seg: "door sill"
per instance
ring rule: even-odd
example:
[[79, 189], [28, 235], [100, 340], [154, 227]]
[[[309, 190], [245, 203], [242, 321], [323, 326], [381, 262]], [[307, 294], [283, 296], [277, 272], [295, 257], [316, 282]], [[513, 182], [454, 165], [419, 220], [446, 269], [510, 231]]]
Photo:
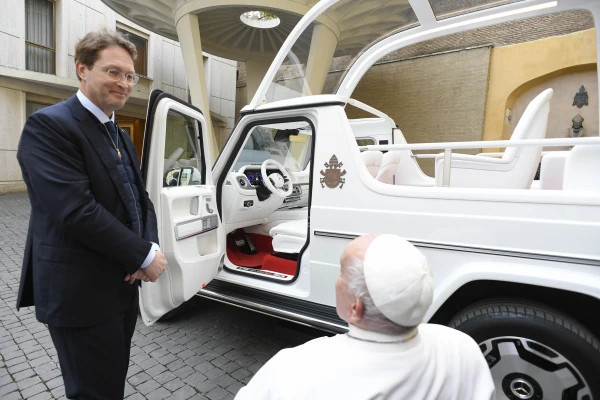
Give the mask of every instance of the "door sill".
[[347, 323], [340, 319], [337, 315], [335, 307], [326, 306], [306, 301], [288, 297], [217, 280], [214, 280], [196, 294], [199, 296], [258, 312], [304, 325], [335, 333], [342, 333], [348, 330]]

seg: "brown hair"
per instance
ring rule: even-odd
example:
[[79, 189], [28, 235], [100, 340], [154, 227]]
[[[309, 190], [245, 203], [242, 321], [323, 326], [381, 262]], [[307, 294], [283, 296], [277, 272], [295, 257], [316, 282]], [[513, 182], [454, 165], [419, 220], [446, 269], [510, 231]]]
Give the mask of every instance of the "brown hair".
[[[134, 61], [137, 59], [137, 51], [135, 46], [124, 34], [110, 30], [107, 28], [103, 28], [97, 31], [87, 33], [77, 44], [75, 48], [75, 63], [79, 62], [88, 67], [90, 69], [99, 57], [99, 52], [109, 47], [116, 46], [122, 47], [124, 49], [129, 53]], [[78, 80], [82, 80], [81, 79], [77, 73]]]

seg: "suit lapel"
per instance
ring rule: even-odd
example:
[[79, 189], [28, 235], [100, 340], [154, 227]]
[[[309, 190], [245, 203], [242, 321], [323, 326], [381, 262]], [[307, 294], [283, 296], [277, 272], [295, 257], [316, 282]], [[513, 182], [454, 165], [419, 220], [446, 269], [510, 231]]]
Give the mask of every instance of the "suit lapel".
[[109, 135], [104, 126], [83, 107], [75, 95], [67, 100], [74, 116], [78, 121], [78, 126], [90, 143], [107, 170], [109, 176], [113, 182], [124, 204], [127, 205], [127, 199], [122, 179], [112, 155], [110, 153], [110, 149], [103, 135]]

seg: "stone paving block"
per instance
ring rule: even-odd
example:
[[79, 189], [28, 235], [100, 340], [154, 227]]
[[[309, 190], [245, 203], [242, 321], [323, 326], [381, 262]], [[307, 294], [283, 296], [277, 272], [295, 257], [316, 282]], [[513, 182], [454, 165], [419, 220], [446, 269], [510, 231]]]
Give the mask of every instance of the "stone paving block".
[[152, 342], [146, 346], [142, 347], [142, 349], [145, 353], [149, 354], [155, 350], [159, 349], [160, 347], [161, 346], [153, 342]]
[[204, 394], [209, 392], [215, 388], [218, 387], [215, 383], [209, 380], [207, 380], [194, 387], [201, 393]]
[[173, 392], [170, 398], [174, 400], [186, 400], [195, 395], [196, 391], [191, 387], [187, 385], [185, 385], [179, 389], [175, 392]]
[[45, 381], [46, 386], [51, 390], [63, 385], [63, 380], [62, 376], [58, 376], [46, 382]]
[[124, 394], [124, 398], [125, 398], [135, 393], [136, 393], [135, 387], [134, 389], [130, 384], [126, 382], [125, 387]]
[[136, 385], [136, 390], [145, 396], [146, 396], [153, 391], [157, 389], [161, 386], [160, 384], [153, 380], [149, 380], [137, 386]]
[[235, 371], [236, 372], [231, 373], [231, 376], [239, 381], [241, 381], [249, 376], [252, 376], [253, 374], [251, 372], [244, 368], [241, 368]]
[[157, 365], [151, 368], [146, 371], [151, 377], [158, 375], [163, 372], [167, 370], [168, 369], [164, 366], [160, 364]]
[[170, 369], [168, 370], [174, 371], [184, 367], [185, 366], [186, 366], [185, 362], [179, 358], [177, 358], [177, 359], [167, 364], [165, 368]]
[[237, 370], [242, 367], [238, 364], [232, 361], [226, 364], [221, 367], [226, 373], [231, 373]]
[[225, 374], [214, 380], [215, 383], [221, 387], [225, 388], [235, 382], [237, 381], [229, 375], [227, 374]]
[[0, 378], [0, 387], [1, 387], [9, 383], [14, 382], [13, 377], [9, 375], [5, 375], [1, 377]]
[[195, 369], [192, 368], [188, 366], [185, 366], [175, 371], [173, 371], [174, 374], [181, 379], [183, 379], [195, 372]]
[[29, 387], [24, 390], [21, 390], [21, 395], [26, 399], [32, 397], [37, 394], [47, 391], [49, 389], [42, 383], [40, 383], [33, 386]]
[[18, 386], [13, 382], [12, 382], [0, 387], [0, 398], [4, 397], [3, 396], [8, 394], [12, 392], [18, 391]]
[[196, 353], [190, 350], [186, 349], [181, 352], [180, 351], [177, 355], [180, 359], [184, 361], [193, 356], [197, 354]]
[[[13, 374], [12, 376], [17, 382], [33, 376], [36, 375], [35, 371], [32, 369], [26, 369], [26, 370]], [[2, 381], [0, 378], [0, 386]]]
[[226, 390], [234, 395], [236, 395], [239, 390], [243, 387], [245, 386], [245, 385], [237, 381], [235, 381], [227, 387], [225, 388]]
[[42, 383], [41, 379], [37, 376], [32, 377], [28, 378], [18, 381], [16, 381], [17, 385], [21, 391], [22, 391], [37, 384], [41, 384]]
[[136, 364], [143, 370], [149, 369], [159, 364], [159, 363], [157, 360], [150, 358]]
[[131, 360], [137, 364], [138, 364], [143, 361], [150, 358], [150, 357], [147, 353], [143, 352], [140, 353], [132, 357], [131, 356]]
[[253, 364], [247, 367], [247, 368], [251, 373], [255, 374], [264, 364], [262, 362], [258, 362], [258, 361]]
[[205, 394], [205, 396], [211, 400], [221, 400], [230, 395], [230, 393], [224, 389], [219, 387], [218, 387]]
[[220, 368], [231, 361], [227, 358], [222, 356], [214, 359], [210, 362], [215, 366]]
[[134, 387], [141, 384], [145, 382], [151, 378], [148, 374], [144, 372], [141, 372], [129, 378], [128, 381]]
[[154, 377], [154, 380], [161, 384], [164, 384], [176, 378], [177, 378], [173, 373], [169, 371], [166, 371]]
[[31, 353], [26, 353], [26, 357], [28, 360], [29, 361], [35, 360], [42, 357], [42, 356], [47, 357], [46, 352], [45, 350], [38, 350]]
[[203, 374], [199, 372], [195, 372], [184, 379], [182, 380], [186, 383], [191, 386], [195, 387], [201, 383], [207, 380], [207, 377]]
[[127, 378], [128, 378], [137, 374], [143, 370], [138, 366], [134, 364], [134, 365], [129, 366], [127, 373]]
[[147, 398], [141, 394], [137, 392], [136, 393], [126, 398], [128, 399], [125, 400], [143, 400]]
[[205, 372], [206, 377], [209, 379], [214, 381], [216, 379], [225, 374], [225, 372], [224, 371], [220, 369], [215, 367]]
[[181, 380], [182, 379], [176, 378], [164, 384], [163, 387], [165, 388], [171, 392], [174, 392], [186, 384]]
[[10, 374], [14, 374], [18, 372], [23, 371], [30, 368], [29, 364], [26, 362], [25, 362], [12, 366], [10, 366], [9, 365], [8, 370]]
[[197, 365], [193, 368], [200, 372], [205, 373], [210, 370], [216, 367], [208, 361], [202, 361]]
[[14, 400], [21, 399], [23, 398], [19, 392], [13, 392], [11, 393], [6, 395], [2, 397], [2, 400]]
[[201, 355], [202, 359], [207, 361], [211, 361], [216, 358], [220, 356], [220, 354], [216, 352], [212, 351], [209, 351]]
[[12, 352], [3, 353], [2, 355], [4, 359], [4, 360], [8, 361], [12, 359], [25, 356], [24, 352], [21, 350], [10, 351]]
[[146, 396], [148, 400], [160, 400], [168, 398], [171, 396], [171, 392], [162, 387], [161, 387], [156, 390], [150, 393]]
[[51, 393], [46, 391], [38, 394], [32, 397], [28, 398], [30, 400], [47, 400], [52, 399], [54, 398], [52, 394]]
[[39, 373], [40, 378], [45, 382], [57, 377], [61, 376], [61, 372], [58, 368], [54, 368], [54, 369], [48, 371], [44, 371]]
[[209, 400], [208, 398], [200, 394], [197, 394], [193, 396], [188, 400]]
[[166, 365], [174, 361], [178, 360], [178, 359], [175, 355], [168, 353], [170, 354], [168, 354], [164, 356], [157, 360], [161, 363], [161, 364]]

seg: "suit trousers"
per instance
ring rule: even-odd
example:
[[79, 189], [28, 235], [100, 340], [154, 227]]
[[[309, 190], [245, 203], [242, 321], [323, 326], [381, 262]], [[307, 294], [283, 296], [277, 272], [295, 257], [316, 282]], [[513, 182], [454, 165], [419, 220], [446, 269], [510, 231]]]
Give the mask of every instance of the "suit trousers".
[[96, 325], [88, 327], [58, 327], [48, 326], [50, 334], [57, 352], [65, 386], [66, 397], [70, 399], [85, 400], [122, 400], [124, 396], [125, 383], [129, 362], [131, 341], [135, 328], [138, 311], [138, 297], [137, 284], [124, 298], [121, 309], [112, 316]]

